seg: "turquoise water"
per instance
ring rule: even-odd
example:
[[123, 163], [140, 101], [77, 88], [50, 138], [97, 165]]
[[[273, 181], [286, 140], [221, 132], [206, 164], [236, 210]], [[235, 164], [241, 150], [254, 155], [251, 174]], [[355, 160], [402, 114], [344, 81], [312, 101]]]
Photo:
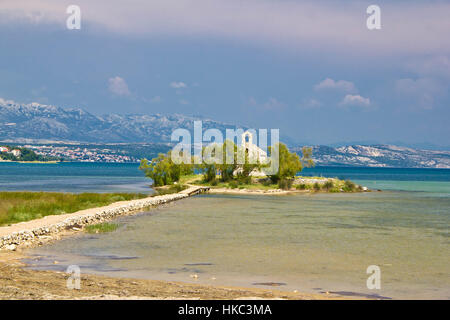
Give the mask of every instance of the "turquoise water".
[[[303, 175], [319, 175], [351, 179], [382, 192], [347, 194], [307, 194], [283, 196], [203, 195], [183, 200], [137, 215], [118, 219], [121, 228], [112, 233], [95, 235], [81, 234], [61, 240], [51, 245], [31, 250], [32, 259], [28, 261], [33, 268], [65, 270], [68, 265], [75, 264], [80, 266], [82, 272], [131, 277], [263, 288], [274, 288], [263, 284], [270, 282], [278, 283], [277, 289], [318, 293], [328, 291], [343, 295], [374, 296], [389, 298], [450, 299], [450, 242], [449, 238], [450, 216], [450, 170], [362, 168], [316, 168], [305, 171]], [[126, 182], [142, 179], [132, 166], [117, 166], [119, 174], [110, 168], [104, 170], [101, 164], [90, 170], [90, 177], [101, 180], [109, 174]], [[366, 286], [368, 265], [378, 265], [381, 270], [381, 290], [369, 290]], [[126, 170], [134, 171], [133, 175], [127, 176]], [[54, 265], [53, 260], [58, 260], [60, 264]], [[3, 181], [8, 180], [3, 172]], [[77, 175], [82, 180], [87, 176]], [[78, 185], [77, 190], [85, 188]]]
[[0, 162], [0, 191], [38, 191], [71, 192], [151, 192], [149, 186], [150, 182], [138, 169], [139, 164], [103, 163], [66, 163], [46, 164], [32, 163], [28, 164]]

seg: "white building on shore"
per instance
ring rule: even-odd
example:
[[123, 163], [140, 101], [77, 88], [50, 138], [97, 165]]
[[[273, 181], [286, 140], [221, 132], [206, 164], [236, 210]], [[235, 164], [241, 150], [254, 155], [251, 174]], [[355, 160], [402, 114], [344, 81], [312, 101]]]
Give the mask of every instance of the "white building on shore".
[[[266, 163], [268, 159], [267, 153], [255, 144], [253, 142], [253, 134], [249, 131], [247, 131], [242, 134], [241, 139], [241, 145], [244, 149], [246, 154], [248, 154], [248, 158], [250, 163], [254, 163], [258, 162], [262, 164]], [[250, 174], [250, 176], [255, 177], [265, 177], [266, 175], [258, 169], [254, 169]], [[235, 170], [234, 175], [238, 174], [243, 168], [238, 168], [240, 169]]]

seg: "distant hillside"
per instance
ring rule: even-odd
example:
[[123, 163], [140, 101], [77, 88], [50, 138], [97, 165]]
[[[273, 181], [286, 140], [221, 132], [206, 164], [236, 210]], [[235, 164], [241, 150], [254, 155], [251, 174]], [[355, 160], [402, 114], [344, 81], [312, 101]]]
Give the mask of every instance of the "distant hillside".
[[[183, 128], [192, 130], [194, 120], [203, 120], [203, 129], [216, 128], [223, 132], [228, 128], [236, 128], [240, 126], [220, 122], [208, 119], [197, 118], [178, 114], [170, 115], [121, 115], [113, 114], [101, 116], [96, 116], [82, 109], [64, 108], [33, 103], [29, 104], [20, 104], [0, 99], [0, 141], [6, 141], [11, 143], [49, 145], [57, 143], [94, 144], [108, 144], [107, 150], [114, 149], [119, 154], [137, 159], [143, 156], [155, 155], [160, 151], [165, 151], [170, 147], [164, 144], [170, 143], [170, 138], [174, 129]], [[313, 157], [317, 165], [348, 166], [394, 167], [443, 168], [450, 168], [450, 151], [442, 151], [415, 149], [390, 145], [366, 145], [357, 144], [349, 146], [336, 147], [322, 146], [313, 146]], [[70, 152], [70, 148], [61, 152], [47, 151], [49, 155], [64, 156], [64, 152]], [[282, 135], [281, 140], [291, 146], [296, 144]], [[112, 148], [111, 144], [129, 144], [134, 146]], [[298, 147], [294, 151], [300, 152], [302, 148]], [[99, 149], [99, 145], [91, 148]], [[105, 157], [110, 157], [107, 151]]]
[[[423, 150], [409, 148], [390, 145], [373, 145], [369, 146], [357, 145], [339, 147], [319, 146], [313, 146], [313, 159], [317, 165], [340, 166], [354, 166], [377, 167], [393, 167], [416, 168], [450, 168], [450, 151], [445, 151]], [[295, 151], [300, 152], [302, 148], [294, 148]]]
[[[194, 120], [200, 119], [177, 114], [171, 115], [121, 115], [113, 114], [101, 116], [95, 116], [82, 109], [73, 109], [37, 104], [20, 104], [0, 99], [0, 140], [15, 142], [35, 140], [46, 141], [68, 141], [98, 143], [131, 143], [147, 142], [158, 143], [169, 142], [173, 130], [177, 128], [192, 129]], [[235, 128], [235, 126], [207, 119], [202, 119], [203, 129], [216, 128], [223, 131], [227, 128]]]

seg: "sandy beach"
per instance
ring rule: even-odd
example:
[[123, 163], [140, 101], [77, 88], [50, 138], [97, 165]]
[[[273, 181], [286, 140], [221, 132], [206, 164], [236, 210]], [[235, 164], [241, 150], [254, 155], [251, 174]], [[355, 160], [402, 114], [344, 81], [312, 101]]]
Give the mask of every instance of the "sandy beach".
[[212, 299], [216, 300], [227, 299], [282, 299], [291, 300], [342, 299], [344, 298], [331, 295], [307, 294], [295, 292], [286, 292], [275, 290], [233, 287], [211, 286], [174, 282], [108, 277], [86, 274], [82, 274], [80, 290], [67, 288], [68, 273], [54, 271], [36, 271], [30, 269], [20, 260], [26, 258], [26, 253], [18, 252], [8, 252], [2, 251], [0, 255], [0, 299], [31, 299], [35, 300], [70, 299], [96, 300], [101, 299]]

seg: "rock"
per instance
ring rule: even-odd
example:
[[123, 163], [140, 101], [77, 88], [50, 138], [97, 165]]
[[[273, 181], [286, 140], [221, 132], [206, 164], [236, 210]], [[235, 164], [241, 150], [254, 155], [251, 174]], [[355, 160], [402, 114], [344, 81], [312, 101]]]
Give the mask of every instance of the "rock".
[[5, 249], [11, 251], [16, 251], [16, 247], [17, 249], [16, 245], [12, 244], [8, 245], [7, 246], [6, 244]]

